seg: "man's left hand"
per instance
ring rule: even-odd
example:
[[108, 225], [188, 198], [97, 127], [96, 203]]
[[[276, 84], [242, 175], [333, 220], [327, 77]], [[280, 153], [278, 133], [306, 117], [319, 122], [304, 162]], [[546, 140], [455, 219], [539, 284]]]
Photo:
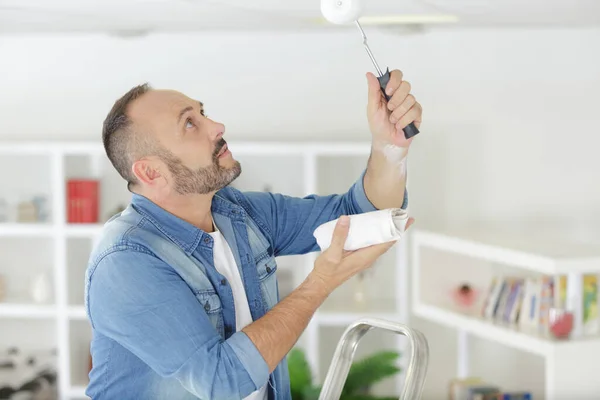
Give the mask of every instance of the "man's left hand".
[[403, 81], [403, 73], [399, 70], [394, 70], [390, 72], [390, 79], [386, 87], [386, 92], [390, 99], [388, 103], [381, 90], [379, 82], [374, 74], [367, 72], [368, 88], [368, 96], [367, 115], [370, 128], [373, 137], [373, 141], [382, 144], [391, 144], [400, 147], [408, 148], [414, 137], [406, 140], [403, 129], [412, 122], [418, 128], [420, 127], [422, 115], [422, 108], [415, 98], [410, 92], [411, 86], [407, 81]]

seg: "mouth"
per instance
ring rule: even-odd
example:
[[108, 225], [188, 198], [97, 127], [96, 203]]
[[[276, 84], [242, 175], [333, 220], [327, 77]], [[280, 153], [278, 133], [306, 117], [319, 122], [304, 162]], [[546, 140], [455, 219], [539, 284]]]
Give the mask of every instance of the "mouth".
[[220, 151], [217, 156], [217, 158], [220, 158], [225, 156], [229, 154], [230, 153], [228, 149], [228, 146], [229, 145], [225, 144]]

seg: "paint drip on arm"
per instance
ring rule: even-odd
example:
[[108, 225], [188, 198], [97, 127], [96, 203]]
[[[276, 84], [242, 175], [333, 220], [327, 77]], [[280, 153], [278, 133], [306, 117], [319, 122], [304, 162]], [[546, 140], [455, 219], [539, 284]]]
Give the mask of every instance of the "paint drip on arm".
[[405, 175], [406, 173], [406, 169], [408, 149], [403, 147], [398, 146], [391, 144], [385, 144], [381, 150], [384, 156], [391, 167], [397, 170], [400, 176]]

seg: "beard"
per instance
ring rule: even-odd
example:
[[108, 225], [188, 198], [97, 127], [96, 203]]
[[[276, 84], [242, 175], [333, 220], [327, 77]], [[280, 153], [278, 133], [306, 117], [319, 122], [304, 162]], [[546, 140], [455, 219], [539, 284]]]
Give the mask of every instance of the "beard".
[[234, 165], [228, 169], [219, 164], [218, 154], [226, 143], [225, 139], [219, 139], [212, 156], [212, 165], [193, 170], [183, 164], [181, 160], [171, 153], [161, 154], [161, 158], [165, 162], [174, 178], [174, 188], [176, 192], [182, 195], [191, 194], [205, 194], [219, 190], [228, 185], [241, 174], [241, 166], [238, 161], [234, 161]]

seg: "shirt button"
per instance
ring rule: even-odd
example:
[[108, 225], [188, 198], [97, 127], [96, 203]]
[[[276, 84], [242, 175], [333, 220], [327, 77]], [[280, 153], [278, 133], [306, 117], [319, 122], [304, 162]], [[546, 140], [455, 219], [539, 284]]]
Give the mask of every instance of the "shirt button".
[[210, 305], [208, 301], [207, 301], [204, 306], [204, 309], [207, 311], [211, 310], [210, 309]]
[[207, 244], [209, 244], [211, 240], [210, 237], [206, 236], [208, 237], [205, 237], [204, 242]]
[[271, 272], [271, 269], [268, 265], [266, 268], [266, 272], [269, 273]]
[[227, 283], [226, 279], [222, 279], [221, 281], [221, 285], [226, 285]]

